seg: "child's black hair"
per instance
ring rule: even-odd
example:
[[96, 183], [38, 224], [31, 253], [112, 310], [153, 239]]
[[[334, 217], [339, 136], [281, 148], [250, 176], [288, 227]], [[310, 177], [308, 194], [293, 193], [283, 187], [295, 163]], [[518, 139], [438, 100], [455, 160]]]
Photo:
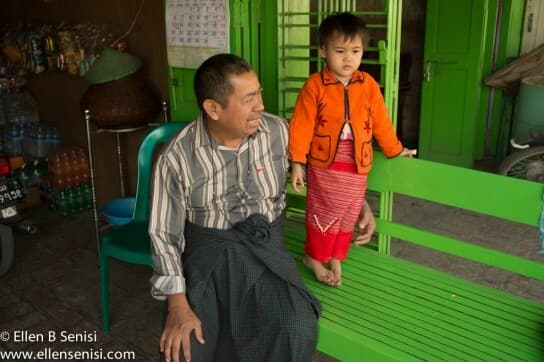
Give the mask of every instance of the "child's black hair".
[[348, 12], [343, 12], [330, 15], [323, 20], [319, 27], [318, 34], [320, 47], [324, 47], [330, 39], [332, 37], [336, 34], [344, 36], [344, 38], [352, 40], [356, 37], [360, 37], [363, 43], [363, 47], [366, 48], [369, 36], [364, 22], [361, 18]]

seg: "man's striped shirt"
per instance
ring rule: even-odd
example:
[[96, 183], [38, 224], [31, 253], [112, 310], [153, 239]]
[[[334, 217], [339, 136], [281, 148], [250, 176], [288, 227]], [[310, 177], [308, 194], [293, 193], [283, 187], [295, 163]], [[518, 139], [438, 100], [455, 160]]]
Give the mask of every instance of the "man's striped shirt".
[[151, 279], [153, 297], [163, 300], [166, 295], [185, 292], [185, 285], [181, 257], [185, 245], [184, 228], [186, 221], [208, 228], [227, 229], [252, 214], [259, 213], [265, 215], [270, 222], [280, 216], [285, 206], [285, 188], [288, 163], [287, 157], [288, 125], [284, 119], [264, 112], [257, 131], [243, 141], [236, 150], [218, 145], [208, 134], [202, 116], [180, 131], [168, 145], [158, 159], [154, 172], [149, 231], [152, 243], [152, 255], [154, 263], [154, 273]]

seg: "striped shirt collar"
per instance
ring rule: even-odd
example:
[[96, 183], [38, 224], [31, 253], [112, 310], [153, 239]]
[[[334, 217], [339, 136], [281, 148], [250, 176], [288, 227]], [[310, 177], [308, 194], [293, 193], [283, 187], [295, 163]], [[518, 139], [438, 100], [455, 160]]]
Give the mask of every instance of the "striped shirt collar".
[[[196, 119], [195, 142], [195, 148], [204, 147], [210, 145], [210, 138], [207, 130], [204, 123], [205, 121], [201, 112]], [[259, 123], [257, 131], [253, 134], [248, 137], [254, 137], [258, 131], [259, 132], [270, 133], [270, 129], [268, 125], [264, 116], [267, 113], [263, 113], [263, 117], [261, 117], [261, 121]]]

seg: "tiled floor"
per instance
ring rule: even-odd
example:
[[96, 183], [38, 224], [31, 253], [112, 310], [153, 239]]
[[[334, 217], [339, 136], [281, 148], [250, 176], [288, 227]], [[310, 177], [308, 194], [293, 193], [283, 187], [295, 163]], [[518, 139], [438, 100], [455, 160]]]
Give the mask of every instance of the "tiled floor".
[[[69, 350], [120, 351], [133, 351], [139, 361], [156, 361], [160, 331], [161, 304], [150, 297], [148, 281], [150, 268], [113, 262], [111, 273], [112, 280], [111, 305], [112, 327], [109, 334], [100, 332], [98, 273], [96, 251], [90, 220], [90, 212], [76, 216], [62, 217], [44, 208], [33, 212], [40, 231], [34, 236], [16, 234], [16, 258], [14, 268], [0, 280], [0, 331], [11, 332], [11, 340], [0, 344], [0, 349], [28, 351], [38, 351], [46, 347], [56, 350]], [[15, 330], [46, 334], [56, 330], [58, 339], [62, 338], [61, 332], [70, 333], [87, 333], [87, 342], [65, 343], [13, 342]]]
[[[0, 351], [44, 351], [52, 356], [55, 351], [92, 351], [96, 353], [132, 351], [138, 361], [156, 361], [158, 356], [158, 343], [161, 325], [161, 304], [150, 297], [148, 280], [152, 270], [146, 267], [129, 265], [113, 261], [111, 265], [111, 331], [106, 334], [100, 331], [99, 293], [97, 260], [90, 213], [66, 217], [62, 217], [46, 209], [36, 209], [30, 214], [39, 226], [39, 233], [33, 236], [16, 234], [16, 262], [10, 272], [0, 279]], [[461, 232], [469, 238], [542, 261], [544, 257], [535, 253], [540, 242], [536, 228], [505, 224], [495, 219], [483, 221], [473, 214], [458, 210], [443, 208], [418, 200], [397, 197], [394, 217], [404, 219], [407, 223], [452, 234]], [[495, 270], [470, 264], [460, 263], [448, 257], [422, 255], [434, 267], [447, 270], [455, 267], [455, 272], [469, 278], [537, 300], [544, 300], [544, 287], [540, 283], [504, 276]], [[393, 246], [394, 253], [410, 259], [417, 260], [422, 258], [421, 251], [400, 243]], [[45, 336], [43, 342], [22, 338], [24, 332]], [[61, 337], [67, 338], [66, 334], [72, 334], [84, 340], [60, 342]], [[317, 353], [314, 360], [324, 362], [333, 360]], [[516, 235], [517, 244], [508, 243], [510, 235]], [[56, 336], [56, 342], [47, 341], [50, 334]]]
[[[62, 217], [46, 209], [36, 209], [29, 215], [39, 227], [39, 232], [34, 236], [15, 234], [16, 258], [14, 266], [0, 281], [0, 351], [45, 351], [46, 347], [53, 351], [91, 351], [98, 353], [126, 351], [134, 353], [137, 361], [156, 361], [158, 357], [158, 344], [161, 328], [162, 304], [150, 297], [149, 278], [152, 270], [148, 267], [125, 264], [115, 261], [111, 261], [111, 329], [109, 333], [101, 333], [97, 258], [90, 213], [66, 217]], [[22, 336], [24, 332], [44, 336], [44, 342], [30, 340], [30, 336]], [[319, 362], [333, 361], [317, 352], [314, 361]], [[66, 334], [74, 334], [73, 338], [82, 338], [76, 342], [68, 343]], [[57, 341], [48, 342], [49, 333], [55, 334]], [[5, 336], [2, 332], [10, 334], [9, 340], [1, 341]], [[56, 357], [51, 354], [51, 361]]]

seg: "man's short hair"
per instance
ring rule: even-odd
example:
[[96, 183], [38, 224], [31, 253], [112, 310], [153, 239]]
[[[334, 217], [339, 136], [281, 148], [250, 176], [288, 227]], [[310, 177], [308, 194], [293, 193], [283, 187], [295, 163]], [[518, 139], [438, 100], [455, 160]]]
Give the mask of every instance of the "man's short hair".
[[197, 70], [194, 79], [194, 89], [198, 106], [204, 114], [203, 103], [207, 98], [213, 100], [225, 107], [227, 104], [229, 96], [233, 93], [234, 89], [229, 79], [230, 75], [239, 75], [253, 70], [250, 64], [239, 56], [231, 54], [217, 54], [204, 61]]
[[369, 36], [364, 21], [359, 17], [347, 12], [333, 14], [325, 18], [321, 23], [318, 30], [319, 46], [322, 47], [326, 46], [327, 42], [336, 34], [344, 36], [344, 38], [352, 40], [357, 37], [362, 38], [363, 46], [366, 49]]

